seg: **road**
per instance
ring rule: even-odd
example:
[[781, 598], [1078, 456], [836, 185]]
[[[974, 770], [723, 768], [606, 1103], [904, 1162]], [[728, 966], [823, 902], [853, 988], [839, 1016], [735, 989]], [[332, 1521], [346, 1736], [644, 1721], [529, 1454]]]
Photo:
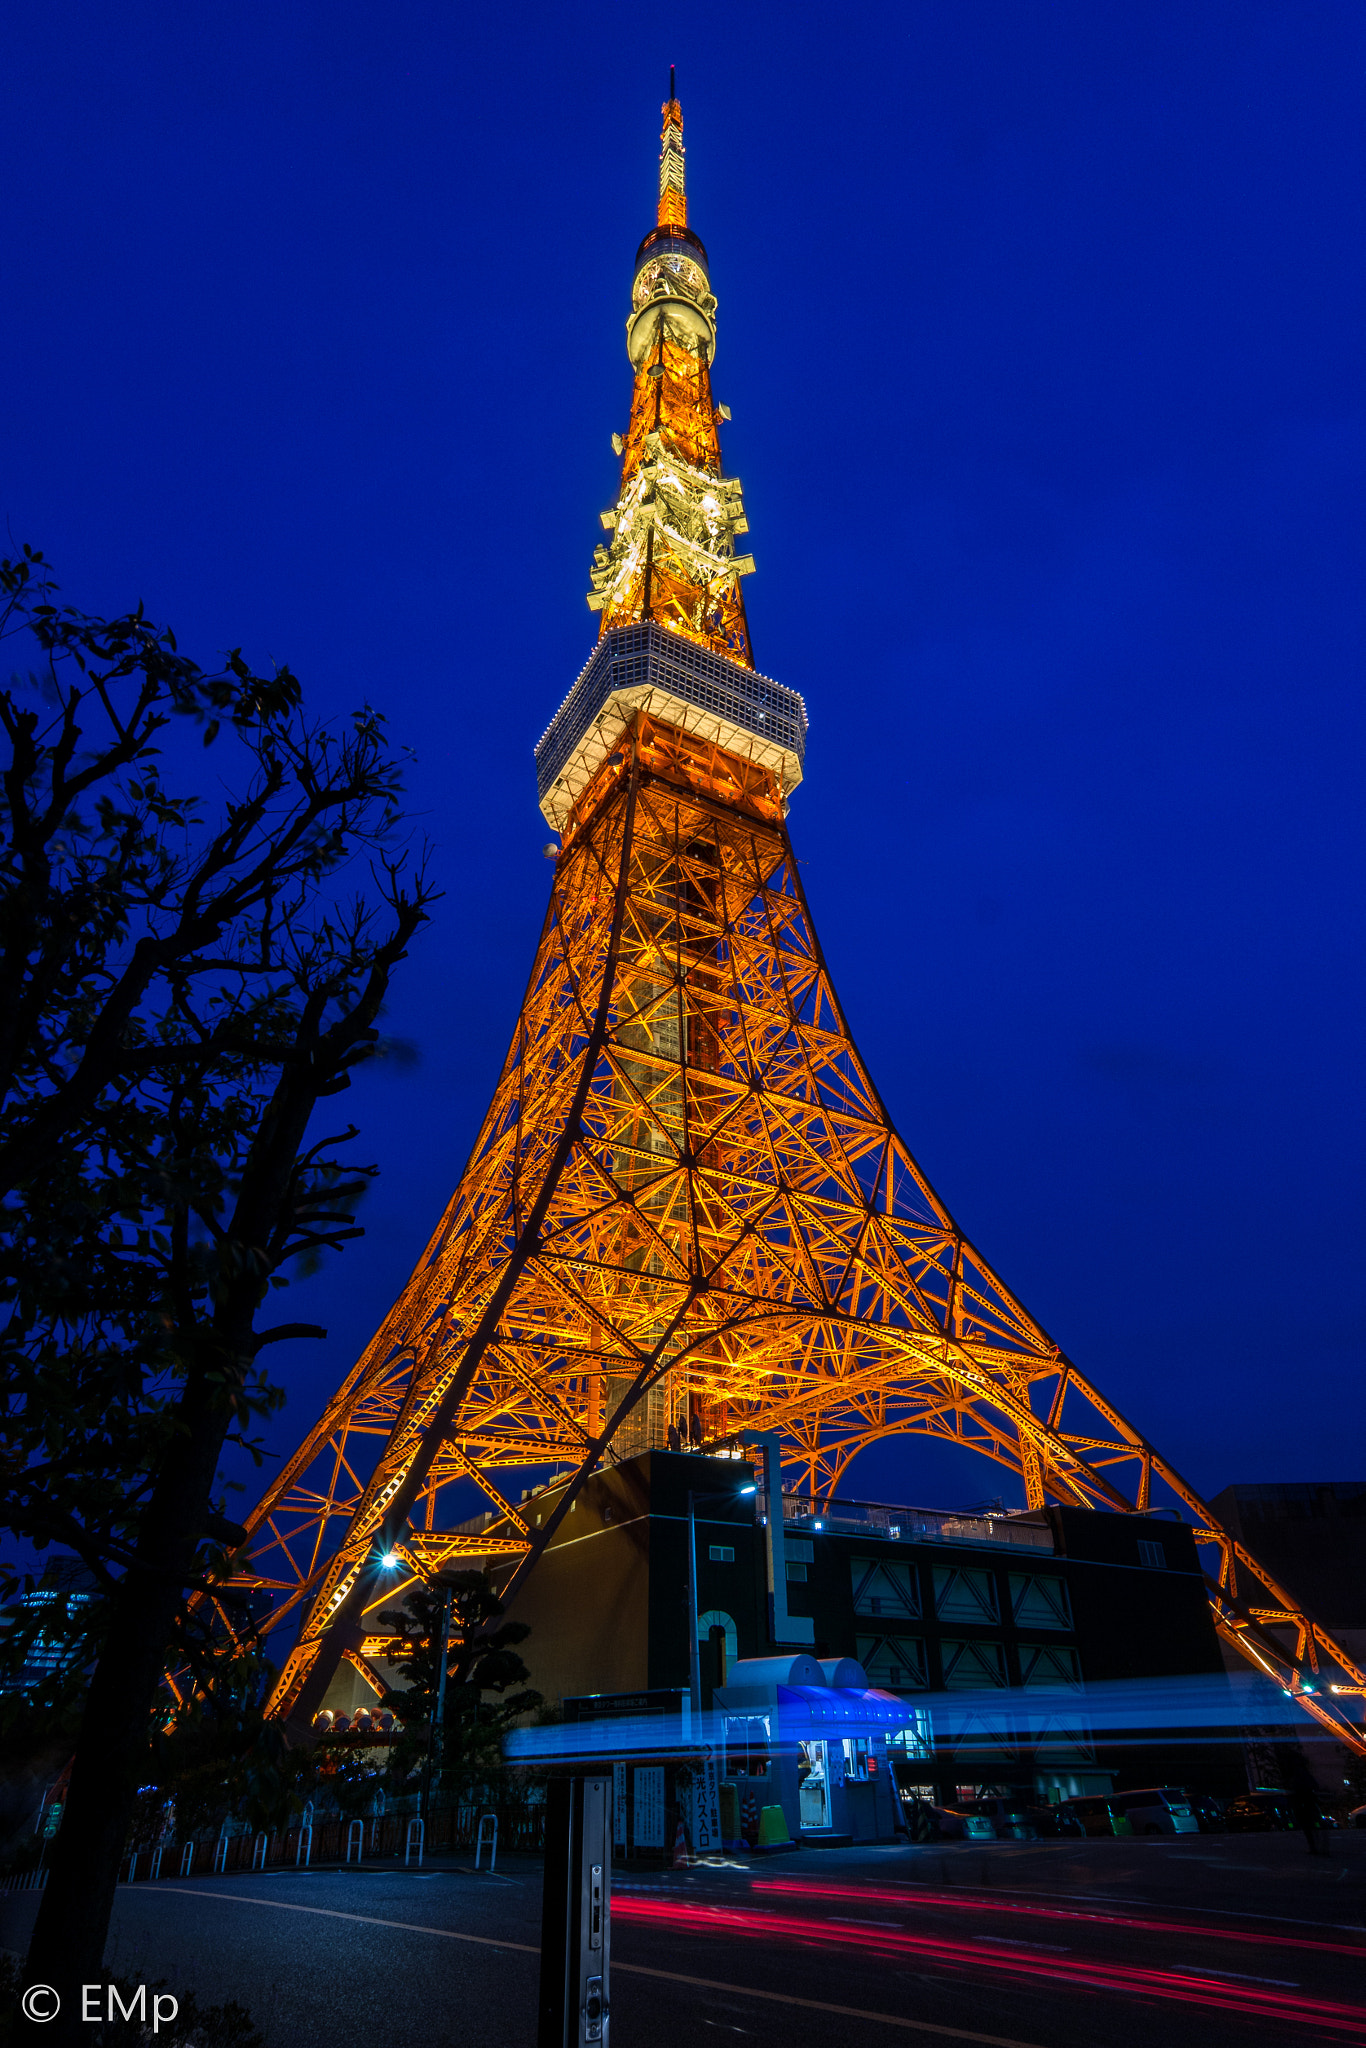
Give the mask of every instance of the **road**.
[[[1310, 1859], [1300, 1836], [809, 1851], [671, 1872], [618, 1871], [613, 1919], [613, 2048], [683, 2048], [722, 2038], [792, 2048], [884, 2048], [896, 2043], [980, 2043], [992, 2048], [1222, 2048], [1223, 2043], [1366, 2042], [1366, 1833], [1334, 1835], [1328, 1859]], [[474, 1874], [467, 1859], [409, 1874], [392, 1866], [122, 1885], [118, 1896], [107, 1965], [248, 2006], [271, 2048], [434, 2048], [533, 2048], [541, 1869], [532, 1859], [508, 1858], [495, 1877]], [[0, 1900], [0, 1946], [23, 1949], [37, 1899], [22, 1893]]]

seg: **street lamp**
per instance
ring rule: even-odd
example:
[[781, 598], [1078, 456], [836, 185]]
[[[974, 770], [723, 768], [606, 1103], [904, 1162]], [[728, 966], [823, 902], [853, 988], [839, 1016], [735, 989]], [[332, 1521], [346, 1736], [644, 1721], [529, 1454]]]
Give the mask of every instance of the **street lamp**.
[[444, 1738], [444, 1709], [446, 1692], [448, 1652], [455, 1587], [453, 1575], [448, 1569], [428, 1578], [423, 1575], [430, 1587], [444, 1590], [435, 1700], [429, 1730], [427, 1770], [425, 1776], [422, 1806], [424, 1821], [429, 1805], [433, 1762], [440, 1768]]
[[431, 1590], [444, 1590], [437, 1670], [437, 1680], [432, 1712], [429, 1719], [426, 1766], [424, 1772], [421, 1808], [424, 1823], [428, 1814], [433, 1766], [440, 1764], [444, 1726], [444, 1710], [447, 1676], [447, 1656], [450, 1637], [454, 1591], [454, 1579], [449, 1568], [435, 1574], [429, 1574], [413, 1559], [405, 1559], [399, 1551], [389, 1548], [378, 1558], [381, 1570], [395, 1570], [408, 1563], [416, 1576]]

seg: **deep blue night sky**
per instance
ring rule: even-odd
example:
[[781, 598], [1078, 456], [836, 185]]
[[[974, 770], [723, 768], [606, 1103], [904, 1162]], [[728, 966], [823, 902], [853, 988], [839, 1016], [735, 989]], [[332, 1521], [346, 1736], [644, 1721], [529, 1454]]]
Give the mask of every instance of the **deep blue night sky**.
[[[411, 783], [448, 894], [398, 986], [390, 1024], [422, 1048], [416, 1070], [371, 1076], [351, 1098], [383, 1177], [368, 1204], [368, 1235], [296, 1302], [331, 1325], [326, 1346], [294, 1347], [281, 1447], [308, 1425], [405, 1278], [464, 1162], [511, 1029], [548, 891], [530, 750], [592, 645], [586, 576], [629, 399], [623, 330], [633, 250], [653, 219], [659, 103], [672, 59], [685, 111], [691, 220], [712, 253], [728, 465], [744, 479], [758, 572], [746, 586], [759, 666], [807, 695], [812, 742], [791, 823], [822, 938], [856, 1037], [910, 1145], [970, 1235], [1069, 1353], [1207, 1495], [1230, 1481], [1358, 1477], [1363, 1465], [1362, 779], [1366, 408], [1363, 392], [1366, 9], [1347, 4], [1132, 0], [876, 0], [864, 9], [249, 4], [48, 4], [9, 15], [0, 120], [8, 232], [0, 505], [12, 538], [45, 548], [72, 603], [121, 610], [140, 597], [206, 663], [228, 646], [293, 664], [320, 710], [373, 699], [420, 756]], [[993, 1466], [909, 1440], [866, 1454], [851, 1489], [926, 1504], [980, 1499], [1005, 1483]]]

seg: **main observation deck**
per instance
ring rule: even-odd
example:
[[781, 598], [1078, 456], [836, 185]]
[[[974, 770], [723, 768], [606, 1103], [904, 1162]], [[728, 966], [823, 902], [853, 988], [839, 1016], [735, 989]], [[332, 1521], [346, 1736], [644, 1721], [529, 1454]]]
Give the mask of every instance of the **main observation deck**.
[[802, 778], [807, 729], [805, 700], [796, 692], [652, 622], [616, 628], [604, 634], [535, 749], [539, 804], [550, 827], [563, 832], [574, 803], [610, 753], [639, 709], [771, 771], [787, 800]]

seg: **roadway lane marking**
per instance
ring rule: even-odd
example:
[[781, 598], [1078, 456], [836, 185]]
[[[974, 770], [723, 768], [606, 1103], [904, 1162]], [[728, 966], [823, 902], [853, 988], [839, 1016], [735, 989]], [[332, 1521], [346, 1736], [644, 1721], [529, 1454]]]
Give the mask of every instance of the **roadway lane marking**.
[[846, 2017], [854, 2018], [971, 2043], [982, 2044], [982, 2048], [1040, 2048], [1038, 2044], [916, 2020], [884, 2012], [858, 2008], [748, 1986], [720, 1982], [685, 1974], [614, 1961], [610, 1964], [612, 1969], [665, 1981]]
[[1192, 1975], [1199, 1977], [1270, 1985], [1279, 1988], [1301, 1988], [1297, 1980], [1278, 1980], [1239, 1973], [1187, 1966], [1173, 1965], [1171, 1967], [1177, 1974]]
[[903, 1931], [905, 1923], [857, 1918], [841, 1918], [834, 1916], [828, 1916], [828, 1925], [865, 1926]]
[[[852, 2007], [744, 1985], [737, 1985], [615, 1960], [609, 1966], [616, 1971], [684, 1985], [893, 2026], [898, 2028], [976, 2044], [981, 2048], [1041, 2048], [1038, 2044], [913, 2019], [889, 2013]], [[408, 1931], [539, 1956], [539, 1946], [424, 1925], [270, 1899], [260, 1899], [240, 1894], [226, 1894], [158, 1883], [148, 1886], [142, 1896], [170, 1894], [238, 1903]]]
[[539, 1946], [430, 1926], [420, 1923], [407, 1923], [374, 1916], [304, 1905], [272, 1898], [258, 1899], [248, 1895], [208, 1892], [198, 1889], [157, 1883], [154, 1888], [156, 1894], [172, 1893], [193, 1898], [208, 1898], [234, 1903], [252, 1904], [266, 1909], [287, 1911], [420, 1933], [539, 1956]]
[[987, 1935], [979, 1935], [974, 1938], [981, 1943], [1005, 1946], [1016, 1949], [1055, 1953], [1071, 1953], [1070, 1946], [1022, 1941], [1010, 1936], [994, 1937]]

